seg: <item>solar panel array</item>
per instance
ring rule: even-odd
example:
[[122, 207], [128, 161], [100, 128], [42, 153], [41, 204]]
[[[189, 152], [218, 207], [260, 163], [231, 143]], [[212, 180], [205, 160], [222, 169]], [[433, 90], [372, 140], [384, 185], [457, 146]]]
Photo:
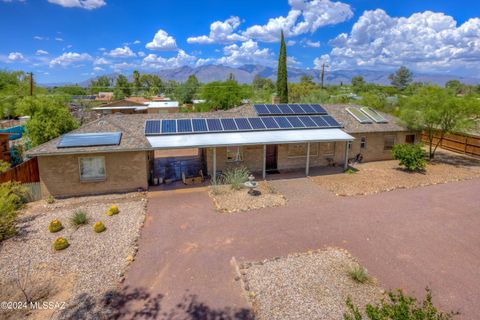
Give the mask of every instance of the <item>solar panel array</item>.
[[356, 120], [363, 124], [375, 122], [376, 123], [388, 123], [388, 120], [375, 110], [369, 107], [364, 107], [360, 108], [350, 107], [351, 108], [346, 108], [347, 112], [351, 114]]
[[388, 120], [375, 110], [371, 108], [367, 107], [362, 107], [361, 110], [363, 112], [377, 123], [388, 123]]
[[103, 133], [87, 133], [69, 134], [65, 134], [61, 139], [57, 146], [59, 148], [81, 147], [102, 146], [115, 145], [119, 145], [121, 140], [122, 132], [105, 132]]
[[347, 112], [351, 114], [357, 121], [364, 124], [367, 123], [372, 123], [372, 120], [358, 108], [350, 107], [351, 108], [346, 108]]
[[253, 106], [255, 110], [259, 116], [287, 115], [327, 115], [326, 111], [321, 105], [317, 104], [257, 104]]
[[145, 126], [145, 135], [149, 136], [156, 135], [161, 135], [203, 133], [234, 132], [258, 131], [298, 129], [338, 128], [342, 126], [332, 117], [328, 115], [323, 115], [309, 116], [306, 115], [302, 116], [282, 116], [268, 117], [246, 118], [209, 118], [177, 119], [147, 120]]

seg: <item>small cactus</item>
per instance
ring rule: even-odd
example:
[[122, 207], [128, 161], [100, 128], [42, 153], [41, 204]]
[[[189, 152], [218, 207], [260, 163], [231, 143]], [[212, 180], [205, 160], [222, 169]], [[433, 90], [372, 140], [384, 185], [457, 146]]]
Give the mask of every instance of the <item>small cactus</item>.
[[51, 195], [49, 195], [46, 200], [46, 203], [49, 204], [53, 204], [55, 202], [55, 198]]
[[54, 241], [53, 246], [54, 250], [59, 251], [67, 248], [69, 245], [68, 241], [64, 238], [63, 237], [59, 237]]
[[63, 229], [63, 226], [61, 222], [57, 219], [53, 220], [52, 220], [49, 225], [48, 228], [51, 233], [54, 233], [59, 231]]
[[93, 225], [93, 229], [96, 233], [100, 233], [106, 230], [106, 228], [104, 224], [102, 223], [104, 222], [99, 221], [97, 222]]
[[112, 206], [111, 206], [107, 212], [108, 217], [109, 216], [112, 216], [119, 213], [119, 209], [118, 206], [114, 205]]

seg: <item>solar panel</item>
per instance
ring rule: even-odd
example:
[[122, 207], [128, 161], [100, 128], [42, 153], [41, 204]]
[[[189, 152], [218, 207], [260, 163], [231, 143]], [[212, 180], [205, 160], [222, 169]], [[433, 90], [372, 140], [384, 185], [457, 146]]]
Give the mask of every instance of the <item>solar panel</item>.
[[364, 113], [359, 109], [357, 108], [349, 107], [351, 108], [346, 108], [347, 112], [351, 114], [358, 122], [363, 123], [372, 123], [372, 120]]
[[207, 123], [208, 131], [223, 131], [223, 129], [221, 123], [219, 119], [206, 119]]
[[266, 128], [270, 129], [279, 128], [279, 126], [276, 121], [272, 118], [262, 118], [263, 122]]
[[375, 110], [371, 108], [367, 107], [362, 107], [361, 110], [363, 112], [377, 123], [388, 123], [388, 120]]
[[299, 116], [301, 117], [297, 117], [305, 124], [306, 127], [316, 127], [316, 125], [314, 121], [312, 120], [310, 116]]
[[162, 120], [162, 133], [176, 133], [177, 131], [176, 120]]
[[289, 104], [290, 109], [292, 110], [294, 114], [305, 114], [305, 111], [299, 106], [301, 105], [295, 104]]
[[266, 128], [266, 127], [264, 123], [261, 118], [248, 118], [248, 120], [252, 126], [253, 129], [256, 130], [261, 130]]
[[312, 116], [311, 118], [315, 123], [318, 127], [329, 127], [328, 123], [324, 120], [322, 116]]
[[196, 132], [204, 132], [208, 131], [207, 125], [206, 123], [206, 119], [192, 119], [193, 131]]
[[266, 105], [271, 115], [281, 115], [282, 113], [281, 109], [280, 109], [279, 105], [275, 105], [271, 104], [272, 105]]
[[270, 113], [267, 107], [263, 104], [258, 104], [260, 105], [254, 105], [254, 109], [256, 110], [257, 114], [270, 114]]
[[313, 108], [316, 114], [322, 114], [326, 115], [327, 113], [325, 109], [318, 104], [311, 104], [310, 107]]
[[122, 132], [104, 132], [102, 133], [88, 133], [66, 134], [60, 138], [61, 139], [57, 146], [59, 148], [82, 147], [105, 146], [115, 145], [119, 145], [121, 140]]
[[235, 122], [239, 130], [251, 130], [252, 128], [252, 126], [248, 120], [249, 119], [243, 118], [237, 118], [236, 117]]
[[192, 132], [192, 123], [190, 119], [179, 119], [181, 120], [177, 120], [178, 133], [179, 132], [184, 132], [182, 133]]
[[281, 104], [277, 106], [281, 109], [282, 114], [294, 114], [293, 110], [290, 108], [288, 104]]
[[237, 131], [238, 129], [235, 123], [234, 119], [230, 119], [224, 118], [226, 119], [221, 119], [221, 122], [223, 127], [225, 131]]
[[327, 113], [325, 109], [321, 105], [317, 104], [260, 104], [258, 105], [254, 105], [255, 110], [259, 116], [287, 115], [301, 115], [305, 114], [320, 115], [326, 115]]
[[299, 118], [300, 117], [291, 116], [289, 117], [288, 118], [289, 122], [291, 123], [294, 128], [300, 128], [305, 127], [305, 126]]
[[301, 104], [300, 106], [304, 111], [307, 114], [315, 114], [315, 110], [308, 104]]
[[324, 121], [326, 121], [327, 122], [329, 126], [334, 127], [341, 127], [340, 123], [339, 123], [332, 117], [328, 115], [326, 115], [322, 117]]
[[275, 120], [281, 128], [291, 128], [292, 126], [290, 122], [288, 121], [286, 117], [274, 117]]
[[153, 134], [157, 134], [161, 133], [161, 121], [159, 120], [147, 120], [145, 126], [145, 133], [146, 135]]

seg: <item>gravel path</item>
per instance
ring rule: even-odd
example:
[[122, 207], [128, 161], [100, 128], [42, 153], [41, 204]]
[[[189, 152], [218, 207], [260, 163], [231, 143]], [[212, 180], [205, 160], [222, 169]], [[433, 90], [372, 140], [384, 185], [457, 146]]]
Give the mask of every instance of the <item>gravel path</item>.
[[260, 320], [283, 319], [287, 320], [322, 319], [342, 319], [345, 311], [345, 301], [349, 295], [355, 304], [360, 305], [375, 301], [382, 297], [382, 290], [376, 286], [374, 280], [369, 283], [360, 284], [352, 280], [348, 274], [348, 270], [357, 263], [345, 250], [330, 248], [324, 250], [314, 251], [253, 263], [244, 263], [241, 267], [240, 271], [243, 277], [247, 294], [251, 300], [256, 319]]
[[[115, 289], [121, 280], [129, 264], [136, 252], [136, 242], [145, 217], [146, 203], [145, 193], [131, 193], [127, 194], [74, 198], [56, 201], [52, 204], [46, 204], [43, 200], [28, 205], [19, 215], [18, 235], [2, 243], [0, 250], [0, 281], [2, 285], [12, 285], [12, 279], [16, 278], [18, 268], [31, 270], [33, 279], [39, 278], [39, 273], [46, 276], [55, 275], [55, 289], [46, 297], [38, 297], [47, 302], [54, 295], [58, 296], [59, 292], [67, 290], [71, 292], [59, 295], [73, 301], [83, 294], [87, 294], [94, 299], [100, 297], [108, 290]], [[77, 228], [70, 225], [69, 219], [75, 210], [84, 210], [90, 219], [88, 225]], [[52, 249], [52, 243], [58, 237], [64, 237], [69, 241], [70, 245], [66, 250], [56, 252]], [[62, 222], [64, 229], [56, 233], [49, 233], [48, 228], [49, 222], [57, 218]], [[97, 234], [91, 229], [95, 221], [102, 221], [107, 228], [105, 232]], [[106, 212], [111, 205], [118, 205], [120, 213], [113, 216], [107, 216]], [[4, 292], [2, 298], [8, 298], [8, 292]], [[56, 318], [61, 318], [60, 313], [56, 313]], [[67, 281], [71, 282], [71, 286], [66, 285]], [[15, 294], [13, 285], [11, 294]]]

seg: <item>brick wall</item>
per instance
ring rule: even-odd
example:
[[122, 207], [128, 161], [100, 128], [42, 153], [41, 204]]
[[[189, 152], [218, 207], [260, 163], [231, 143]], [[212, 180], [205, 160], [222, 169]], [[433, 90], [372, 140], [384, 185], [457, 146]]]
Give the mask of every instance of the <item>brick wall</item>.
[[[140, 187], [146, 189], [148, 188], [148, 180], [149, 162], [147, 156], [148, 152], [115, 152], [111, 153], [69, 155], [47, 156], [42, 156], [38, 157], [38, 162], [43, 195], [66, 196], [71, 196], [120, 192], [133, 191]], [[79, 157], [91, 157], [94, 156], [105, 156], [106, 178], [104, 181], [80, 181], [79, 162]]]

